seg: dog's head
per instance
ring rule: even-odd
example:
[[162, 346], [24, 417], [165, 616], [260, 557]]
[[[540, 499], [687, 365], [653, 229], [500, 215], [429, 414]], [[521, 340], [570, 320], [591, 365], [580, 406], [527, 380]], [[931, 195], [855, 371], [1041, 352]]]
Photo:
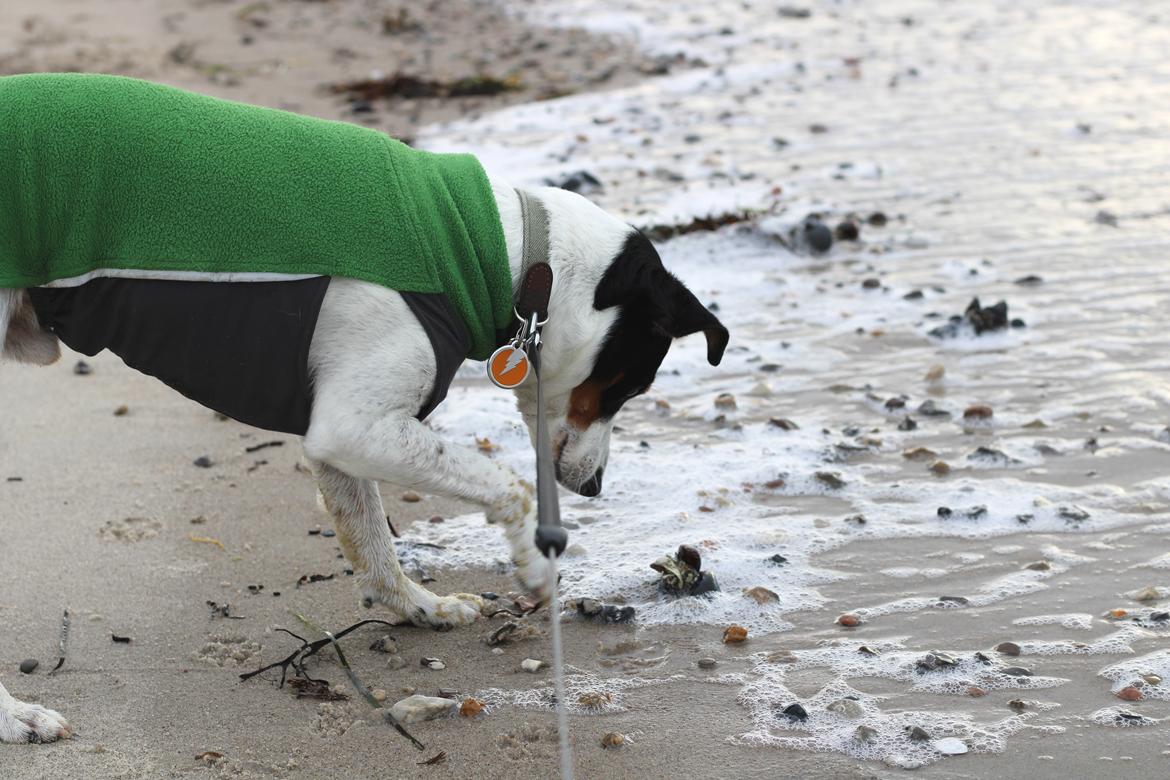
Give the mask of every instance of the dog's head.
[[[664, 265], [649, 239], [579, 196], [547, 190], [542, 198], [550, 213], [550, 256], [555, 278], [548, 321], [543, 334], [542, 371], [546, 409], [559, 483], [583, 496], [597, 496], [601, 490], [615, 416], [627, 401], [648, 391], [673, 339], [702, 332], [707, 340], [707, 358], [711, 365], [719, 364], [730, 336], [724, 326]], [[534, 438], [536, 426], [536, 383], [528, 382], [517, 391], [520, 409]]]

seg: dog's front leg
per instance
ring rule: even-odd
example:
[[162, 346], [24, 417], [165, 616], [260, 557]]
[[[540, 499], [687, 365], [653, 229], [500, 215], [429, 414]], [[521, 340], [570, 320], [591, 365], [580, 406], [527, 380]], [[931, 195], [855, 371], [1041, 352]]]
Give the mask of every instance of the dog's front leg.
[[398, 562], [377, 485], [373, 481], [354, 478], [324, 463], [318, 463], [315, 468], [320, 494], [326, 510], [332, 516], [341, 548], [352, 566], [366, 607], [379, 603], [391, 609], [402, 621], [442, 630], [473, 622], [480, 616], [481, 598], [465, 593], [441, 598], [407, 577]]
[[[393, 546], [373, 481], [379, 479], [433, 494], [472, 501], [485, 509], [488, 520], [499, 525], [508, 539], [520, 582], [541, 601], [550, 596], [548, 569], [535, 546], [536, 513], [532, 487], [507, 468], [469, 449], [444, 442], [435, 432], [413, 418], [390, 416], [354, 429], [354, 436], [345, 436], [346, 427], [315, 419], [304, 442], [308, 457], [330, 465], [333, 472], [352, 480], [370, 482], [362, 491], [373, 496], [363, 500], [367, 508], [357, 515], [364, 519], [352, 524], [365, 530], [353, 533], [357, 556], [364, 556], [369, 561], [393, 558]], [[389, 593], [402, 589], [396, 583], [405, 578], [395, 560], [388, 568], [377, 570], [369, 566], [370, 577], [378, 577]]]
[[71, 736], [71, 728], [62, 716], [55, 711], [38, 705], [24, 703], [13, 698], [0, 683], [0, 743], [51, 742]]

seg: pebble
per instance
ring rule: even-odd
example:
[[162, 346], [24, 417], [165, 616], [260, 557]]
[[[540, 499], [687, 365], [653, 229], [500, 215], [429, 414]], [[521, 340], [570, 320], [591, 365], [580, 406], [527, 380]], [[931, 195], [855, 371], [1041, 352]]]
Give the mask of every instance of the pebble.
[[860, 233], [860, 224], [854, 217], [847, 217], [838, 224], [835, 229], [835, 234], [837, 239], [843, 241], [855, 241], [859, 239]]
[[421, 659], [421, 665], [435, 671], [443, 670], [447, 667], [439, 658], [429, 658], [425, 657]]
[[732, 625], [724, 630], [722, 640], [724, 644], [739, 643], [744, 642], [748, 636], [748, 630], [742, 626]]
[[1007, 701], [1008, 705], [1013, 711], [1020, 712], [1024, 711], [1027, 707], [1027, 703], [1025, 701], [1017, 699]]
[[1153, 686], [1158, 685], [1162, 682], [1162, 677], [1151, 673], [1141, 674], [1141, 678], [1148, 684]]
[[729, 393], [722, 393], [715, 398], [714, 403], [715, 408], [722, 411], [735, 411], [737, 408], [737, 403], [733, 394]]
[[857, 741], [866, 743], [871, 742], [877, 737], [878, 733], [874, 728], [864, 725], [860, 725], [854, 732], [853, 738]]
[[839, 489], [845, 487], [846, 483], [836, 472], [820, 471], [814, 474], [815, 479], [831, 489]]
[[1021, 648], [1018, 644], [1011, 642], [1003, 642], [995, 647], [996, 651], [1004, 655], [1013, 656], [1019, 656], [1021, 652]]
[[870, 214], [866, 221], [870, 226], [877, 227], [881, 227], [886, 225], [888, 221], [887, 215], [882, 212], [878, 211]]
[[92, 373], [93, 369], [88, 363], [80, 359], [73, 367], [73, 373], [76, 375], [88, 375]]
[[836, 621], [838, 625], [846, 627], [855, 627], [861, 624], [862, 620], [857, 614], [847, 613], [839, 616]]
[[809, 217], [805, 222], [804, 227], [805, 238], [810, 249], [816, 253], [824, 253], [831, 249], [833, 241], [832, 231], [822, 222], [818, 219]]
[[898, 430], [903, 431], [912, 431], [917, 429], [918, 423], [911, 416], [907, 415], [897, 426]]
[[32, 674], [39, 665], [39, 661], [36, 659], [26, 659], [19, 664], [19, 671], [24, 674]]
[[1047, 561], [1040, 561], [1032, 562], [1025, 566], [1025, 569], [1036, 571], [1049, 571], [1051, 568], [1051, 564]]
[[530, 673], [535, 673], [541, 670], [544, 666], [544, 662], [536, 659], [527, 658], [521, 662], [520, 666], [523, 671]]
[[922, 446], [904, 450], [902, 454], [903, 458], [910, 460], [925, 460], [938, 457], [936, 452]]
[[387, 697], [387, 693], [384, 689], [379, 688], [371, 690], [371, 695], [376, 701], [381, 702], [385, 701]]
[[459, 715], [463, 717], [473, 718], [480, 714], [485, 709], [485, 703], [475, 698], [466, 698], [459, 707]]
[[982, 697], [987, 695], [987, 691], [977, 686], [970, 686], [967, 690], [968, 695], [975, 698]]
[[924, 376], [924, 379], [928, 382], [934, 383], [940, 381], [945, 375], [945, 367], [937, 364], [930, 367]]
[[717, 662], [714, 658], [704, 657], [697, 660], [697, 666], [701, 669], [712, 669], [717, 666]]
[[451, 716], [461, 706], [456, 702], [446, 698], [412, 695], [394, 704], [390, 709], [390, 713], [399, 723], [408, 724], [422, 722]]
[[408, 663], [401, 655], [393, 654], [387, 660], [387, 667], [393, 670], [399, 670], [406, 667]]
[[962, 740], [952, 737], [935, 740], [932, 744], [934, 748], [945, 755], [960, 755], [968, 752], [968, 747]]
[[801, 722], [807, 720], [808, 714], [804, 707], [798, 703], [794, 703], [784, 708], [781, 713], [784, 717], [792, 721]]
[[984, 420], [992, 418], [994, 414], [993, 409], [987, 405], [977, 404], [969, 406], [964, 410], [963, 417], [968, 420]]
[[1131, 598], [1139, 602], [1146, 602], [1155, 601], [1161, 598], [1159, 591], [1152, 585], [1130, 593]]
[[864, 715], [864, 711], [859, 702], [855, 699], [843, 698], [830, 703], [826, 708], [830, 712], [832, 712], [846, 718], [855, 720], [860, 718]]
[[774, 417], [769, 419], [768, 425], [786, 431], [796, 430], [800, 427], [796, 423], [786, 418], [778, 418]]
[[193, 462], [195, 466], [202, 468], [211, 468], [214, 464], [209, 456], [204, 455], [196, 458]]
[[129, 408], [127, 404], [122, 404], [115, 409], [113, 413], [114, 416], [124, 416], [128, 414]]
[[928, 732], [919, 726], [910, 726], [905, 728], [910, 739], [916, 741], [926, 741], [930, 740], [930, 736]]
[[944, 476], [949, 474], [952, 468], [945, 461], [939, 460], [935, 460], [928, 468], [931, 472], [938, 476]]
[[880, 279], [871, 277], [864, 279], [861, 285], [863, 289], [876, 289], [881, 287], [881, 283]]
[[950, 417], [951, 413], [949, 411], [939, 408], [932, 398], [924, 401], [918, 406], [917, 411], [924, 416], [931, 417]]
[[396, 640], [391, 635], [385, 635], [375, 640], [370, 644], [369, 649], [376, 652], [391, 654], [398, 652]]
[[1140, 701], [1143, 697], [1142, 692], [1137, 688], [1133, 686], [1127, 686], [1116, 693], [1117, 698], [1128, 701]]
[[618, 748], [623, 746], [626, 742], [625, 736], [617, 732], [608, 732], [601, 739], [601, 744], [603, 748]]
[[745, 595], [755, 600], [757, 603], [762, 604], [779, 601], [778, 594], [762, 586], [757, 586], [743, 590]]
[[1005, 675], [1017, 677], [1028, 677], [1033, 676], [1033, 672], [1023, 667], [1013, 666], [1001, 668], [1000, 672]]
[[332, 538], [336, 536], [336, 532], [332, 529], [323, 529], [320, 535], [326, 538]]
[[416, 503], [421, 501], [421, 496], [416, 492], [412, 490], [406, 490], [401, 495], [401, 501], [408, 503]]

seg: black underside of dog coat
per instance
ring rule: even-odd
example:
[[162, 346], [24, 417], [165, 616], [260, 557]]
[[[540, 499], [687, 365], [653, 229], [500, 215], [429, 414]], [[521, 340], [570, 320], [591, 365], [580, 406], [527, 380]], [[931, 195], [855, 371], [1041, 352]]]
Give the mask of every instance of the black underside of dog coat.
[[[314, 392], [308, 366], [309, 348], [330, 277], [266, 282], [223, 282], [98, 278], [76, 287], [27, 289], [40, 323], [73, 350], [92, 357], [107, 348], [131, 367], [156, 378], [192, 400], [246, 424], [273, 431], [302, 435], [308, 430]], [[469, 339], [454, 309], [442, 293], [400, 293], [426, 332], [434, 351], [438, 368], [435, 384], [417, 418], [424, 419], [439, 403], [468, 351]]]

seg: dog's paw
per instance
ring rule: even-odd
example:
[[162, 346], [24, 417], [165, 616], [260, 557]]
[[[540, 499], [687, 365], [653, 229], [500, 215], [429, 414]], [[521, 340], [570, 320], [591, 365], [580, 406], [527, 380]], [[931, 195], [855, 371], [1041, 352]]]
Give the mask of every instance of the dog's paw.
[[551, 580], [551, 572], [548, 560], [533, 546], [531, 551], [517, 556], [514, 562], [516, 566], [516, 576], [522, 586], [535, 601], [542, 604], [546, 604], [550, 601], [554, 584]]
[[53, 710], [34, 704], [28, 704], [5, 696], [6, 702], [0, 702], [0, 743], [46, 743], [70, 737], [73, 731], [62, 715]]
[[482, 617], [483, 599], [477, 595], [461, 593], [442, 597], [433, 596], [430, 603], [417, 605], [408, 616], [412, 624], [442, 631], [473, 623]]

